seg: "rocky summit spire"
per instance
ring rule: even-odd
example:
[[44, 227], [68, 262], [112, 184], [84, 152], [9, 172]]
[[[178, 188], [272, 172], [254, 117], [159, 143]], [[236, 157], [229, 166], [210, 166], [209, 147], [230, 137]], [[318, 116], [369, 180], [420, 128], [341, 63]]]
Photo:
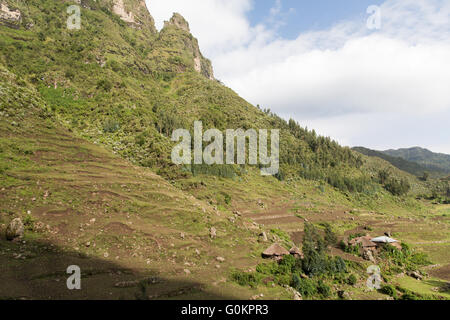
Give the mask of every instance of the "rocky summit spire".
[[160, 33], [160, 38], [165, 40], [165, 43], [171, 43], [172, 49], [178, 49], [182, 52], [190, 56], [191, 62], [194, 70], [212, 80], [214, 79], [213, 68], [210, 60], [205, 58], [202, 54], [199, 47], [198, 41], [190, 32], [189, 24], [183, 16], [178, 13], [174, 13], [170, 20], [164, 22], [164, 27]]
[[183, 30], [187, 32], [190, 32], [189, 24], [186, 20], [182, 15], [178, 13], [174, 13], [170, 21], [165, 21], [165, 26], [170, 25], [176, 26], [178, 28]]

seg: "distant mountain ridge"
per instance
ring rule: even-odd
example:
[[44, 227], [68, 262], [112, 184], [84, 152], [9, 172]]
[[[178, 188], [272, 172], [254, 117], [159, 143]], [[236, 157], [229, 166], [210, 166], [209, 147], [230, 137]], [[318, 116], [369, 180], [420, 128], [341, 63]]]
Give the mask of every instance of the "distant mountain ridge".
[[[377, 157], [387, 161], [399, 169], [414, 175], [418, 176], [422, 176], [425, 171], [431, 171], [427, 167], [412, 161], [409, 161], [403, 158], [395, 156], [391, 156], [383, 152], [370, 149], [363, 147], [354, 147], [353, 150], [370, 157]], [[444, 173], [440, 170], [432, 170], [437, 171], [441, 174]]]
[[417, 163], [425, 167], [431, 171], [439, 171], [447, 173], [450, 173], [450, 155], [441, 153], [435, 153], [427, 149], [419, 147], [415, 147], [411, 148], [407, 148], [395, 150], [391, 150], [381, 151], [385, 154], [393, 157], [397, 157], [413, 162]]

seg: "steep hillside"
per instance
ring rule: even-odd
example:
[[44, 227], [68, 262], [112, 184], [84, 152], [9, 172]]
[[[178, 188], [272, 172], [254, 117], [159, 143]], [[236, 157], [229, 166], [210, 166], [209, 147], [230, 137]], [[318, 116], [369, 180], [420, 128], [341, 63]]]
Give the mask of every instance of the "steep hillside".
[[[176, 13], [158, 33], [144, 2], [139, 0], [82, 0], [78, 1], [22, 0], [0, 0], [0, 189], [0, 262], [2, 266], [0, 298], [140, 298], [246, 298], [293, 299], [293, 293], [285, 288], [292, 280], [286, 275], [276, 279], [257, 278], [260, 282], [250, 286], [245, 281], [255, 279], [240, 272], [254, 272], [258, 264], [265, 264], [260, 253], [274, 242], [289, 248], [301, 245], [308, 224], [336, 231], [336, 241], [369, 230], [375, 234], [393, 231], [401, 240], [413, 242], [420, 250], [427, 249], [419, 240], [438, 241], [449, 238], [447, 208], [437, 209], [431, 203], [417, 200], [416, 196], [431, 193], [428, 184], [378, 158], [367, 157], [302, 127], [293, 120], [286, 121], [271, 112], [254, 107], [215, 79], [211, 62], [204, 57], [184, 18]], [[174, 165], [170, 158], [174, 144], [171, 140], [172, 131], [181, 128], [193, 131], [193, 122], [202, 120], [204, 129], [280, 129], [280, 171], [276, 176], [260, 176], [261, 165]], [[351, 261], [347, 272], [357, 276], [355, 286], [331, 276], [325, 279], [335, 290], [327, 297], [338, 299], [339, 287], [351, 291], [355, 298], [372, 299], [383, 297], [379, 292], [365, 292], [366, 267], [373, 263], [345, 251], [335, 243], [325, 260], [344, 265], [337, 257]], [[65, 270], [68, 264], [80, 265], [85, 272], [86, 289], [70, 293], [65, 286]], [[25, 223], [25, 236], [19, 241], [5, 241], [5, 227], [17, 216]], [[68, 5], [81, 4], [81, 26], [79, 30], [66, 27]], [[431, 251], [439, 263], [446, 267], [448, 245], [445, 241], [440, 248]]]
[[[36, 92], [0, 66], [0, 164], [0, 234], [0, 262], [2, 266], [0, 298], [80, 299], [134, 298], [139, 292], [137, 283], [145, 278], [157, 279], [156, 284], [149, 283], [148, 296], [205, 298], [250, 297], [250, 293], [228, 289], [226, 284], [217, 287], [218, 280], [227, 278], [227, 265], [232, 261], [239, 261], [240, 266], [253, 265], [257, 261], [247, 256], [250, 251], [259, 248], [256, 231], [249, 231], [241, 218], [230, 224], [231, 213], [221, 213], [211, 206], [174, 187], [147, 169], [136, 167], [100, 147], [76, 137], [69, 131], [58, 125], [44, 101], [37, 96]], [[65, 286], [65, 269], [72, 264], [80, 266], [85, 276], [86, 291], [70, 292]], [[3, 232], [11, 219], [17, 217], [24, 221], [26, 229], [23, 241], [9, 242], [4, 240]], [[217, 236], [211, 237], [211, 228], [215, 228]], [[216, 257], [224, 257], [225, 262], [216, 261]], [[121, 287], [113, 287], [119, 283], [129, 283]]]
[[418, 147], [414, 147], [414, 148], [394, 150], [387, 150], [382, 152], [388, 155], [405, 159], [412, 162], [415, 162], [429, 169], [429, 170], [440, 171], [447, 173], [450, 173], [450, 155], [439, 153], [435, 153], [423, 148]]
[[[281, 129], [280, 159], [286, 175], [302, 175], [326, 180], [330, 172], [360, 177], [364, 174], [358, 170], [361, 161], [348, 148], [344, 148], [327, 138], [319, 137], [313, 132], [305, 130], [293, 122], [288, 123], [274, 115], [250, 105], [232, 91], [213, 79], [211, 63], [201, 55], [197, 41], [190, 33], [187, 22], [176, 13], [160, 32], [156, 32], [150, 14], [139, 11], [133, 16], [148, 15], [139, 25], [125, 21], [116, 13], [112, 1], [83, 1], [81, 30], [68, 30], [65, 25], [67, 3], [51, 1], [8, 1], [21, 11], [22, 20], [20, 30], [2, 27], [0, 35], [1, 59], [11, 71], [35, 85], [44, 99], [65, 125], [81, 136], [93, 141], [107, 145], [114, 151], [135, 163], [158, 170], [162, 173], [174, 173], [170, 159], [170, 152], [173, 145], [170, 139], [172, 131], [179, 128], [193, 129], [193, 120], [202, 120], [205, 128]], [[124, 7], [132, 13], [134, 6]], [[127, 1], [136, 4], [140, 1]]]

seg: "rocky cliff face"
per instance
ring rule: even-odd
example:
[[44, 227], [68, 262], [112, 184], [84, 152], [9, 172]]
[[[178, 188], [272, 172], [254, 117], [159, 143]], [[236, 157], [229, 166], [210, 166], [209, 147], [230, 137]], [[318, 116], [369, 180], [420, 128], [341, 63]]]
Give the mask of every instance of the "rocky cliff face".
[[[36, 31], [40, 30], [43, 35], [48, 34], [62, 28], [66, 24], [65, 7], [77, 3], [81, 8], [82, 24], [88, 25], [91, 16], [85, 10], [96, 12], [102, 11], [111, 16], [119, 17], [127, 27], [135, 29], [132, 36], [128, 35], [126, 41], [137, 47], [136, 37], [141, 40], [140, 47], [148, 52], [149, 64], [145, 67], [139, 66], [150, 71], [165, 74], [170, 74], [194, 71], [213, 81], [214, 76], [211, 62], [202, 55], [197, 39], [191, 34], [189, 24], [180, 14], [174, 13], [170, 20], [166, 22], [163, 28], [159, 33], [156, 29], [154, 20], [144, 0], [61, 0], [56, 2], [54, 7], [46, 3], [45, 12], [50, 12], [60, 19], [54, 26], [46, 22], [38, 12], [37, 8], [43, 9], [45, 7], [38, 7], [40, 1], [18, 1], [16, 6], [12, 6], [13, 1], [0, 0], [0, 23], [9, 27], [31, 29]], [[119, 35], [118, 29], [110, 30], [111, 35]], [[101, 54], [96, 51], [96, 55]]]
[[[189, 24], [182, 15], [178, 13], [174, 13], [170, 20], [165, 22], [164, 27], [160, 34], [158, 40], [162, 42], [161, 44], [156, 43], [153, 47], [162, 47], [169, 43], [170, 45], [165, 52], [169, 54], [168, 60], [172, 62], [179, 62], [176, 71], [183, 72], [192, 67], [197, 72], [212, 80], [214, 79], [213, 70], [211, 62], [202, 55], [199, 46], [198, 41], [191, 35]], [[112, 12], [117, 15], [125, 22], [132, 26], [149, 26], [157, 34], [155, 26], [154, 20], [146, 5], [145, 1], [141, 0], [113, 0], [112, 5]], [[177, 49], [175, 52], [173, 49]]]
[[[185, 71], [191, 67], [197, 72], [212, 80], [214, 79], [213, 69], [211, 62], [202, 55], [199, 46], [198, 41], [191, 35], [189, 24], [181, 14], [175, 12], [169, 21], [165, 21], [163, 30], [161, 31], [159, 39], [164, 43], [171, 43], [170, 47], [178, 49], [176, 53], [178, 56], [173, 56], [173, 50], [170, 58], [171, 62], [184, 60], [184, 62], [179, 64], [177, 71]], [[148, 26], [156, 33], [154, 20], [146, 5], [145, 1], [141, 0], [113, 0], [112, 7], [112, 12], [117, 15], [125, 22], [133, 26]], [[170, 49], [165, 52], [169, 53]]]
[[213, 68], [210, 60], [205, 58], [201, 53], [197, 39], [193, 37], [190, 31], [189, 24], [179, 13], [174, 13], [172, 17], [169, 21], [165, 21], [164, 27], [161, 31], [161, 38], [166, 41], [170, 41], [177, 47], [189, 55], [195, 71], [212, 80], [214, 79]]
[[150, 28], [154, 32], [156, 32], [155, 24], [153, 18], [149, 12], [144, 0], [113, 0], [112, 7], [112, 12], [119, 16], [123, 21], [135, 26], [140, 27], [144, 26]]
[[0, 6], [0, 24], [4, 24], [9, 26], [18, 28], [21, 20], [21, 13], [19, 10], [15, 10], [9, 7], [7, 3], [1, 1]]

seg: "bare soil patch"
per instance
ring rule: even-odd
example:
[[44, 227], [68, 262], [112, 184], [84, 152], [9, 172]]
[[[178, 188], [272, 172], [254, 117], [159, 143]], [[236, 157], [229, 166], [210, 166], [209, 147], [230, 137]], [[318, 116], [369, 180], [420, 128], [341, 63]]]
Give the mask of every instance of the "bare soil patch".
[[450, 264], [449, 264], [437, 269], [435, 269], [431, 271], [430, 270], [430, 274], [435, 277], [448, 281], [450, 281]]
[[132, 234], [135, 230], [128, 226], [122, 223], [118, 222], [113, 222], [108, 224], [107, 224], [104, 229], [106, 232], [117, 235], [127, 235]]

